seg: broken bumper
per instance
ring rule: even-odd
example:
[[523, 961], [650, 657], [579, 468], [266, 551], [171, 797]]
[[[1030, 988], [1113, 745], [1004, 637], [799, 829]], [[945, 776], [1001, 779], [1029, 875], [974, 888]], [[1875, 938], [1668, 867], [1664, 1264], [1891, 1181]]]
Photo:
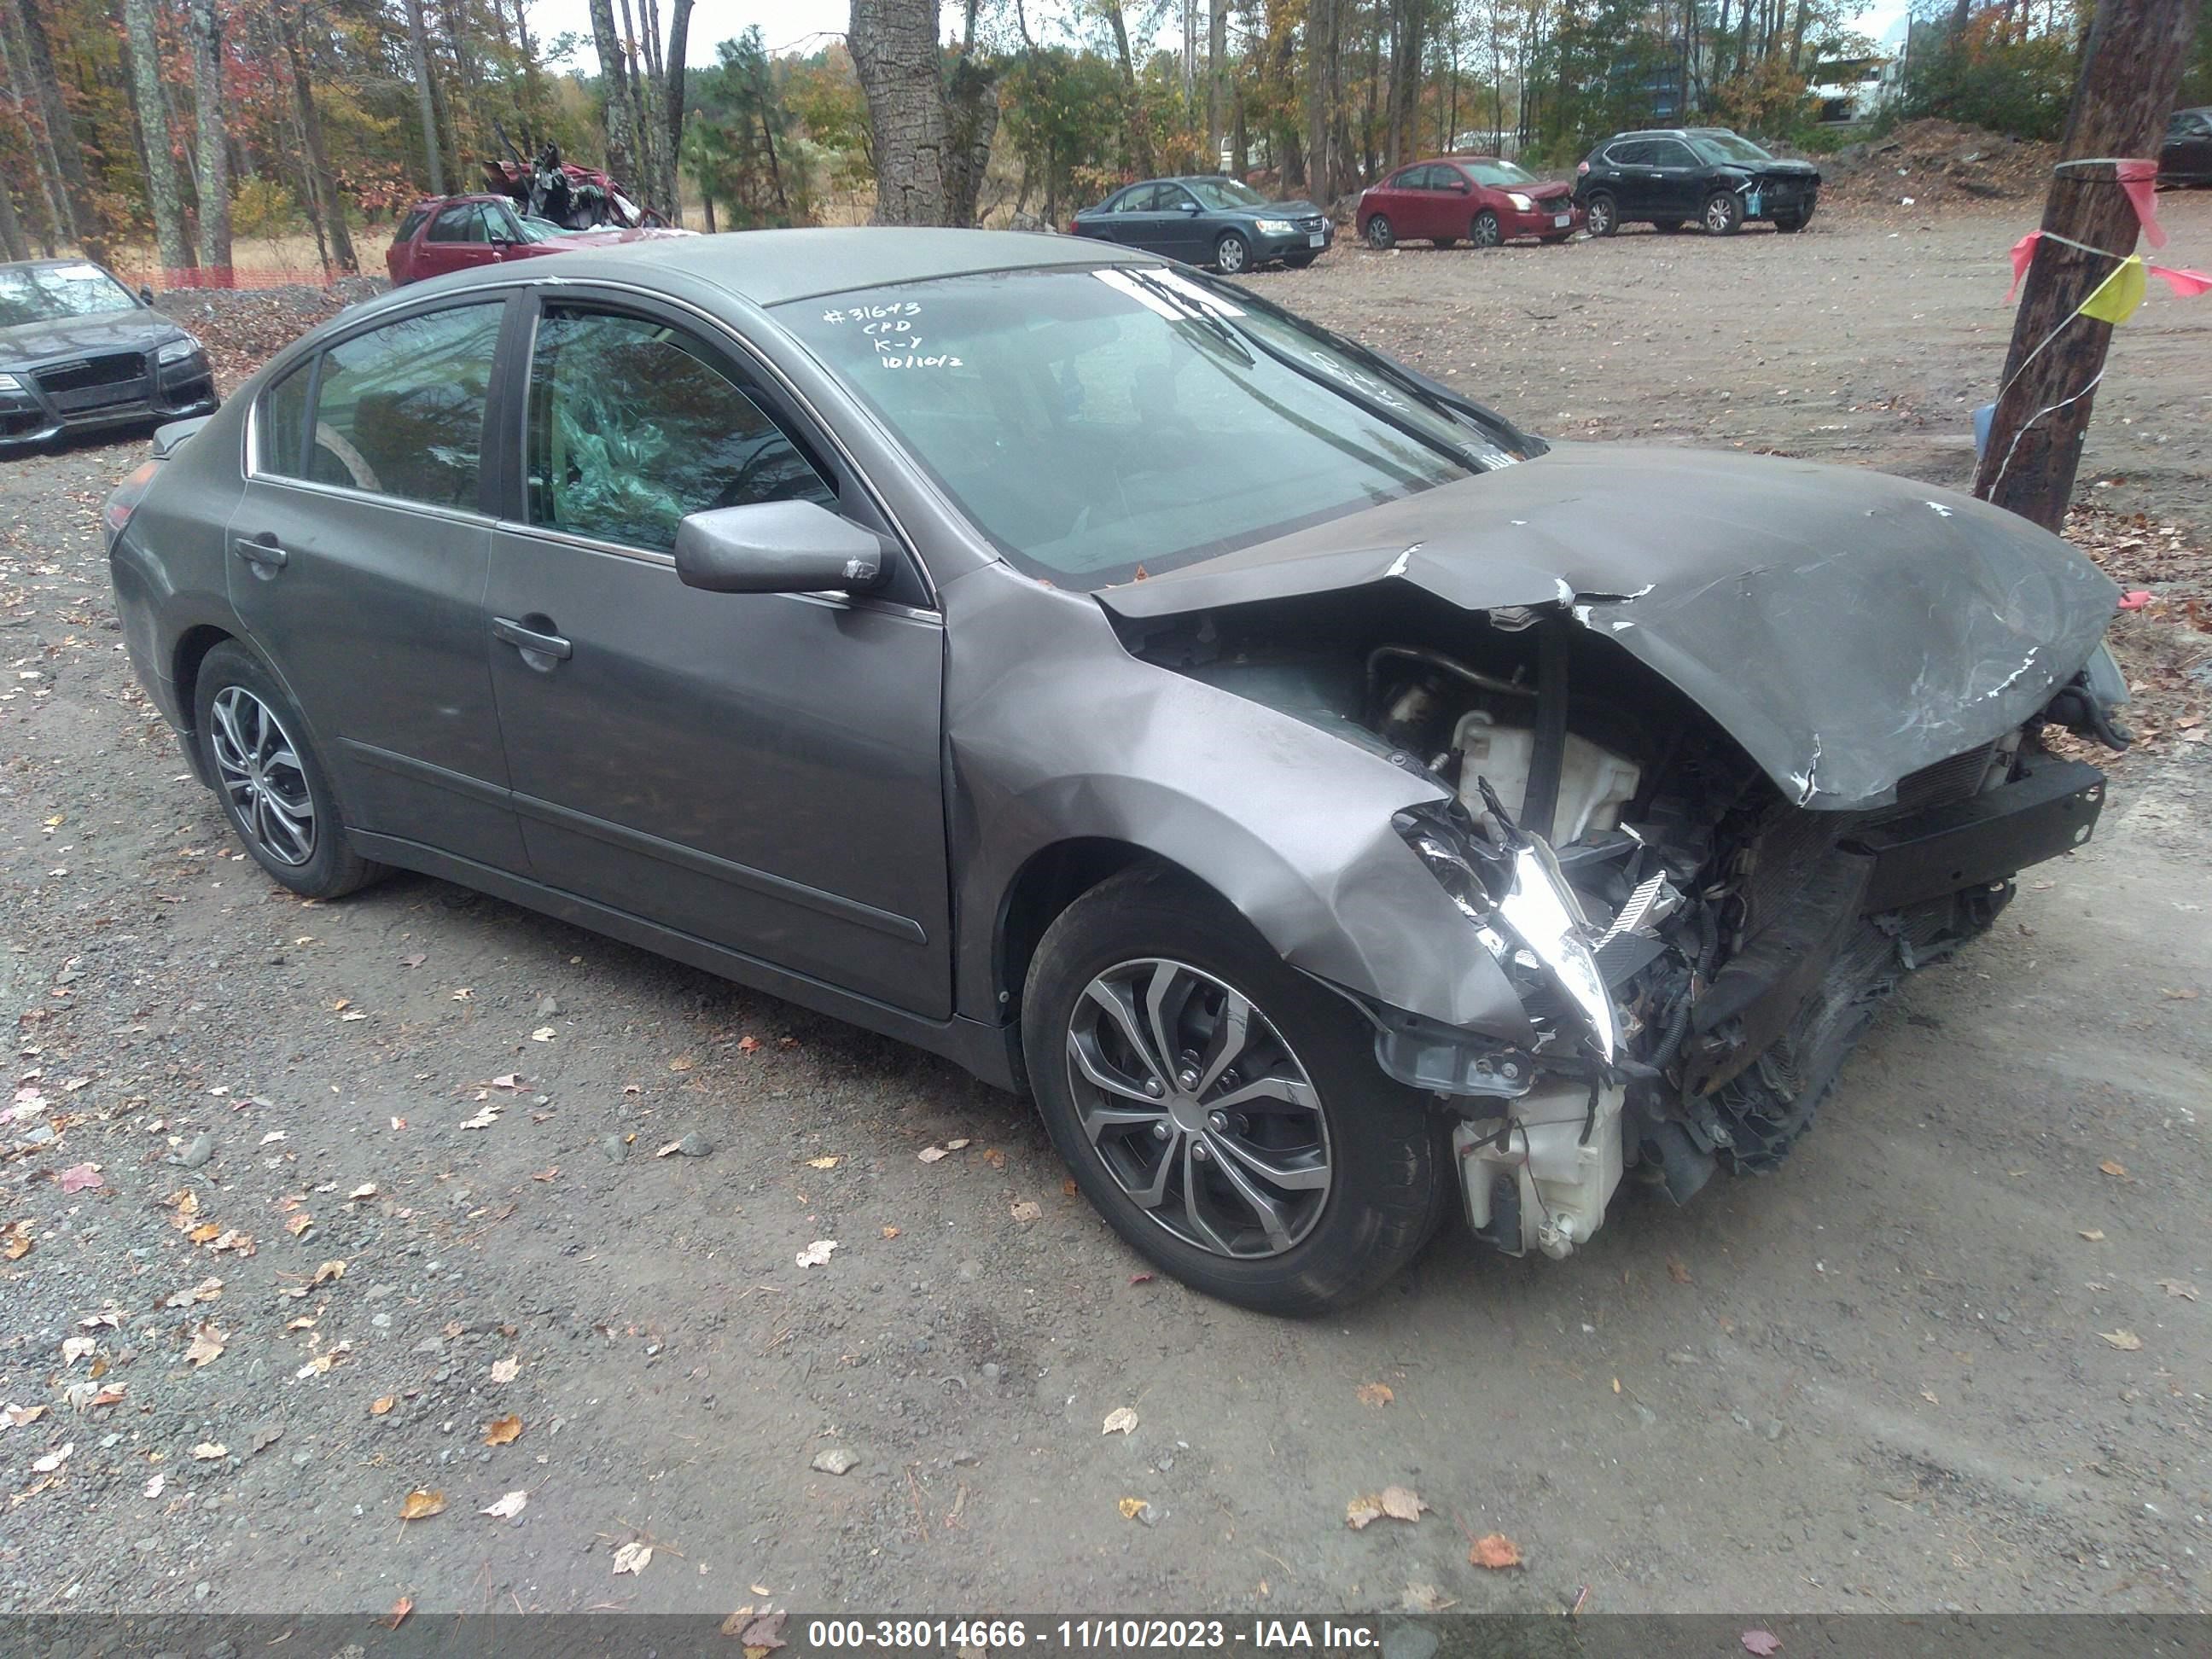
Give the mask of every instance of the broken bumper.
[[10, 371], [15, 386], [0, 389], [0, 453], [49, 442], [70, 433], [91, 431], [118, 426], [179, 420], [214, 412], [219, 404], [209, 363], [203, 355], [173, 364], [155, 364], [150, 361], [144, 376], [115, 384], [56, 393], [40, 386], [33, 370]]

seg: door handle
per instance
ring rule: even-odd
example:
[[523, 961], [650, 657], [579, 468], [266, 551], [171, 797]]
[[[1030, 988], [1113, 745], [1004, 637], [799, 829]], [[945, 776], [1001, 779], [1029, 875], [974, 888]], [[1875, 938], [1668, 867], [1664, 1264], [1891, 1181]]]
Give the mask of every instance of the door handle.
[[568, 639], [551, 633], [532, 629], [515, 620], [496, 617], [492, 622], [492, 633], [495, 638], [525, 653], [556, 659], [568, 659], [572, 654], [572, 646]]
[[289, 556], [272, 533], [264, 532], [250, 536], [234, 534], [230, 541], [232, 551], [241, 559], [255, 566], [264, 574], [271, 574], [287, 565]]

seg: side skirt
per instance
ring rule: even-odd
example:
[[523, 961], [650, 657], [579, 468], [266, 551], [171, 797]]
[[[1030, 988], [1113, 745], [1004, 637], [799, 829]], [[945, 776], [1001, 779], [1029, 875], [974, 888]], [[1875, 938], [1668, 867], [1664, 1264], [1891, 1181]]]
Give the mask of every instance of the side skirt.
[[1012, 1028], [990, 1025], [957, 1016], [947, 1021], [929, 1020], [693, 936], [519, 876], [402, 838], [351, 830], [349, 839], [362, 857], [444, 879], [690, 965], [751, 988], [943, 1056], [996, 1088], [1018, 1092]]

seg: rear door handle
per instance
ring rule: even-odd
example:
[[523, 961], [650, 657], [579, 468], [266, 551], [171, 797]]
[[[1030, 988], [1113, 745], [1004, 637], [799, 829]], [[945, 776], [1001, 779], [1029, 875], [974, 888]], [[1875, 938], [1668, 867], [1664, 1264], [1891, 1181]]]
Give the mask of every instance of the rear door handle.
[[261, 568], [264, 573], [271, 574], [287, 565], [289, 556], [272, 533], [264, 532], [250, 536], [234, 534], [231, 538], [232, 551], [241, 559]]
[[533, 629], [514, 619], [495, 617], [492, 623], [492, 633], [495, 638], [524, 652], [557, 659], [568, 659], [572, 654], [572, 646], [568, 639], [551, 633]]

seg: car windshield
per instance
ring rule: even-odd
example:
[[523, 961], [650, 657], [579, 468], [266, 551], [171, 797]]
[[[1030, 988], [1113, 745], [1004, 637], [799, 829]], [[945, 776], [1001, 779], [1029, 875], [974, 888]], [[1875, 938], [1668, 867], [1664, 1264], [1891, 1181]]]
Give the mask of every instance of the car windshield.
[[137, 303], [132, 295], [104, 270], [88, 263], [50, 266], [0, 267], [0, 327], [131, 310]]
[[1224, 179], [1194, 179], [1182, 181], [1206, 209], [1212, 210], [1231, 210], [1267, 205], [1267, 198], [1240, 182]]
[[564, 228], [551, 221], [526, 215], [518, 215], [516, 220], [522, 241], [537, 243], [568, 234]]
[[1776, 159], [1755, 143], [1733, 133], [1699, 133], [1691, 137], [1692, 145], [1709, 161], [1759, 163]]
[[1512, 162], [1502, 161], [1483, 160], [1463, 162], [1460, 164], [1480, 183], [1491, 186], [1510, 188], [1538, 183], [1534, 177]]
[[1536, 446], [1499, 418], [1428, 386], [1384, 360], [1223, 283], [1156, 265], [1021, 270], [947, 277], [788, 303], [778, 317], [885, 422], [976, 526], [1020, 569], [1062, 586], [1089, 590], [1153, 574], [1522, 459]]

